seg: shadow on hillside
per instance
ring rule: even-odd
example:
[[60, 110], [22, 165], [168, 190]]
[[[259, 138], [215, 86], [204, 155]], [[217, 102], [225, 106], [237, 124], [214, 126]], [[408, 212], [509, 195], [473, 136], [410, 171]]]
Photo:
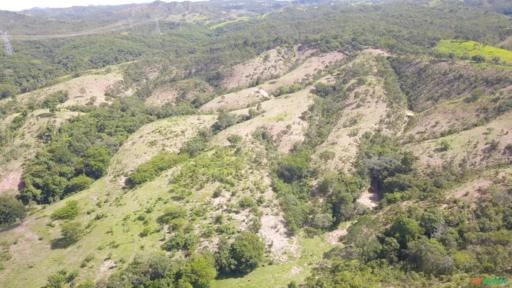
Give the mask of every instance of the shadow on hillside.
[[64, 249], [70, 246], [76, 242], [77, 241], [70, 241], [69, 239], [65, 238], [58, 238], [51, 241], [51, 249]]
[[16, 223], [4, 225], [0, 226], [0, 233], [8, 231], [18, 227], [24, 223], [22, 222], [16, 222]]

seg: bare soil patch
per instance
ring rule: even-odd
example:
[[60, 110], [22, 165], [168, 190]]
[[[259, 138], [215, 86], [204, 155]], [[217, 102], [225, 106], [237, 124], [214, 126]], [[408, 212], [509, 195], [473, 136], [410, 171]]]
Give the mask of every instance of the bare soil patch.
[[163, 105], [169, 103], [174, 103], [178, 100], [191, 100], [198, 96], [210, 93], [213, 89], [209, 84], [203, 81], [198, 80], [194, 79], [188, 79], [167, 84], [160, 87], [156, 88], [152, 95], [145, 100], [146, 104], [150, 106], [158, 106]]
[[358, 203], [368, 208], [372, 209], [378, 206], [378, 202], [379, 198], [377, 194], [373, 193], [368, 190], [367, 190], [363, 192], [357, 200], [357, 204]]
[[468, 203], [475, 203], [485, 190], [487, 190], [494, 182], [485, 178], [479, 178], [466, 183], [448, 192], [448, 199], [455, 199], [464, 201]]
[[339, 228], [326, 234], [326, 239], [328, 243], [333, 245], [341, 243], [340, 242], [340, 238], [346, 235], [347, 233], [347, 229], [345, 228]]
[[235, 92], [220, 96], [207, 103], [201, 107], [201, 110], [205, 112], [214, 112], [220, 110], [232, 111], [233, 110], [243, 109], [269, 99], [268, 95], [270, 95], [281, 87], [286, 87], [299, 82], [312, 78], [314, 74], [323, 71], [329, 66], [341, 60], [346, 56], [339, 52], [331, 52], [317, 56], [313, 56], [307, 59], [295, 69], [277, 79], [269, 81], [255, 87], [248, 88]]
[[256, 57], [247, 61], [234, 66], [228, 74], [224, 78], [221, 84], [221, 86], [227, 89], [233, 89], [239, 87], [246, 87], [257, 81], [266, 80], [281, 75], [287, 71], [296, 60], [295, 50], [279, 47], [274, 49], [267, 51]]
[[[58, 91], [64, 91], [68, 93], [69, 100], [59, 106], [62, 107], [66, 107], [76, 105], [97, 105], [109, 102], [105, 94], [109, 88], [123, 80], [121, 73], [112, 72], [112, 73], [101, 75], [85, 75], [45, 88], [17, 96], [18, 100], [25, 103], [41, 101], [45, 97]], [[128, 94], [132, 91], [124, 91], [121, 96]]]
[[17, 170], [13, 171], [12, 171], [0, 179], [0, 194], [1, 194], [8, 191], [16, 191], [21, 180], [22, 172], [21, 168]]
[[278, 143], [278, 147], [281, 152], [287, 152], [292, 148], [295, 143], [303, 141], [305, 132], [307, 128], [307, 123], [301, 119], [301, 116], [313, 102], [313, 97], [309, 92], [312, 87], [308, 87], [298, 92], [277, 98], [272, 99], [261, 103], [263, 113], [250, 120], [238, 124], [228, 128], [221, 132], [214, 138], [214, 142], [226, 145], [228, 144], [227, 137], [232, 134], [241, 135], [245, 140], [250, 140], [254, 131], [261, 127], [267, 128]]
[[[440, 138], [428, 140], [420, 142], [408, 144], [406, 148], [413, 152], [419, 159], [419, 164], [425, 168], [434, 167], [440, 167], [445, 163], [451, 163], [454, 165], [464, 165], [470, 168], [509, 163], [512, 161], [512, 153], [507, 152], [505, 147], [512, 143], [512, 112], [508, 112], [492, 121], [487, 124]], [[445, 151], [438, 150], [442, 142], [448, 143], [449, 148]]]
[[99, 270], [99, 273], [97, 273], [95, 281], [98, 281], [102, 279], [106, 279], [113, 271], [117, 266], [117, 265], [114, 260], [108, 259], [102, 263], [102, 264]]

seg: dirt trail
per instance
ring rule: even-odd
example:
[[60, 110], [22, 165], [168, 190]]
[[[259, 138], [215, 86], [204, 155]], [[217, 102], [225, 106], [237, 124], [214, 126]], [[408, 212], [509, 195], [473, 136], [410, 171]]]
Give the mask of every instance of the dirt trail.
[[13, 190], [17, 190], [18, 188], [18, 184], [20, 183], [22, 174], [22, 170], [20, 169], [18, 170], [12, 171], [10, 172], [2, 178], [0, 180], [0, 194], [7, 191]]
[[130, 29], [145, 24], [154, 22], [156, 20], [152, 19], [150, 20], [144, 20], [136, 22], [127, 22], [123, 21], [109, 25], [88, 30], [80, 31], [72, 33], [51, 34], [41, 35], [26, 35], [18, 34], [10, 35], [11, 40], [23, 41], [44, 40], [49, 39], [68, 38], [75, 37], [92, 35], [101, 34], [120, 31]]
[[[279, 208], [279, 205], [271, 205], [272, 201], [276, 197], [272, 189], [269, 188], [265, 193], [265, 197], [270, 205], [261, 208], [262, 215], [261, 220], [261, 226], [259, 233], [261, 237], [269, 249], [271, 253], [273, 261], [281, 263], [288, 261], [288, 255], [295, 255], [297, 252], [297, 241], [296, 237], [288, 237], [284, 218]], [[264, 178], [267, 185], [270, 185], [270, 178], [267, 174]]]
[[1, 36], [4, 43], [4, 50], [6, 55], [9, 56], [15, 53], [10, 42], [9, 37], [7, 33], [8, 32], [4, 32], [0, 31]]
[[117, 266], [117, 265], [114, 260], [108, 259], [104, 261], [101, 266], [98, 273], [97, 273], [95, 281], [97, 281], [96, 282], [100, 280], [105, 279], [110, 275]]

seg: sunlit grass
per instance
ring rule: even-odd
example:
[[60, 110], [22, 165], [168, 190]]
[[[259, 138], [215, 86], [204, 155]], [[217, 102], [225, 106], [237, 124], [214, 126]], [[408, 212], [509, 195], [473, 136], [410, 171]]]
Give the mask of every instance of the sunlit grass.
[[488, 60], [497, 59], [504, 62], [512, 63], [512, 51], [495, 47], [474, 41], [452, 40], [441, 40], [434, 49], [440, 53], [447, 54], [452, 53], [459, 57], [466, 57], [481, 56]]
[[214, 281], [211, 286], [213, 288], [221, 288], [242, 287], [246, 288], [273, 287], [286, 287], [292, 281], [301, 284], [310, 273], [313, 267], [322, 259], [323, 255], [332, 246], [320, 237], [313, 238], [301, 238], [299, 241], [301, 255], [295, 259], [291, 258], [289, 262], [262, 266], [258, 268], [249, 274], [243, 277], [218, 280]]
[[250, 18], [245, 16], [244, 17], [240, 17], [236, 19], [232, 20], [226, 21], [212, 25], [210, 28], [211, 29], [216, 29], [221, 28], [227, 25], [235, 23], [248, 21]]

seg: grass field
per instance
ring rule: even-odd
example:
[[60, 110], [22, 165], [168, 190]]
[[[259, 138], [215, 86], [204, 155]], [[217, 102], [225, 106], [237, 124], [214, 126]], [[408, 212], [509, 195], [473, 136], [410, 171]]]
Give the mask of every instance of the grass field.
[[245, 16], [232, 20], [226, 21], [212, 25], [210, 28], [211, 29], [216, 29], [221, 28], [227, 25], [239, 22], [249, 21], [250, 18], [246, 16]]
[[281, 264], [268, 265], [258, 268], [246, 276], [239, 278], [233, 278], [217, 280], [212, 283], [211, 288], [248, 288], [271, 287], [287, 287], [288, 283], [294, 281], [298, 284], [303, 282], [310, 273], [312, 268], [322, 259], [323, 253], [327, 252], [331, 246], [319, 236], [314, 238], [303, 238], [299, 240], [301, 255], [294, 260]]
[[481, 56], [488, 60], [490, 60], [494, 58], [498, 58], [502, 61], [508, 63], [512, 63], [512, 51], [505, 49], [495, 47], [481, 43], [473, 41], [451, 40], [441, 40], [434, 49], [441, 53], [445, 54], [452, 53], [459, 57], [464, 57]]

